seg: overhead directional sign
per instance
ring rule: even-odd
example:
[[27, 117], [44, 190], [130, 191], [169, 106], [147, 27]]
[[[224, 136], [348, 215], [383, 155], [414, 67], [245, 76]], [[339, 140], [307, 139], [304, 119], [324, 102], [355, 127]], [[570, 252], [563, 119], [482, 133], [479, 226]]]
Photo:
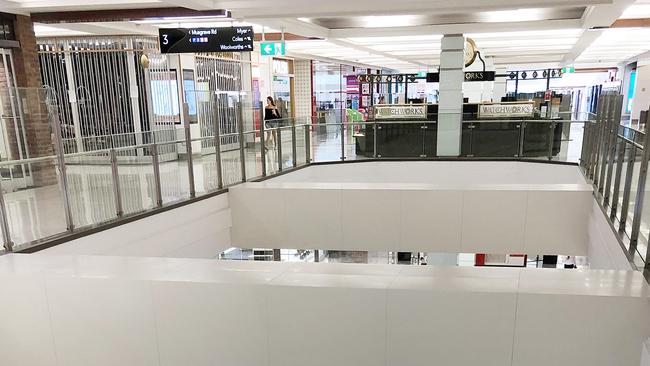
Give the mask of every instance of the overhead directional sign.
[[286, 50], [285, 49], [285, 42], [262, 42], [260, 46], [260, 51], [262, 56], [281, 56], [285, 55]]
[[254, 35], [252, 26], [243, 26], [239, 27], [189, 28], [160, 28], [159, 34], [161, 53], [190, 53], [213, 52], [249, 52], [253, 51], [253, 43]]
[[575, 67], [571, 66], [572, 67], [566, 67], [562, 68], [562, 73], [575, 73]]

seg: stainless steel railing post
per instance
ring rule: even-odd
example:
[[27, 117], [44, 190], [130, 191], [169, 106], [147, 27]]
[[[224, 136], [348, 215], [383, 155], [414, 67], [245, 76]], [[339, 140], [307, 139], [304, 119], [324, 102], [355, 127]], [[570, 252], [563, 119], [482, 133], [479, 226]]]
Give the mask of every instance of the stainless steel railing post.
[[343, 121], [341, 121], [341, 136], [340, 140], [341, 146], [341, 155], [340, 159], [341, 161], [345, 161], [346, 158], [345, 153], [345, 125]]
[[625, 232], [627, 221], [627, 216], [629, 208], [632, 181], [633, 179], [633, 173], [636, 160], [637, 148], [633, 145], [631, 145], [629, 151], [628, 162], [627, 162], [625, 182], [624, 183], [623, 198], [621, 208], [621, 215], [619, 221], [619, 233]]
[[608, 206], [611, 193], [611, 189], [613, 169], [617, 145], [616, 140], [617, 140], [620, 123], [621, 112], [623, 107], [622, 102], [622, 96], [617, 96], [612, 98], [613, 100], [613, 112], [610, 121], [610, 132], [608, 144], [609, 148], [606, 159], [607, 163], [607, 167], [604, 196], [604, 204]]
[[377, 146], [378, 145], [377, 138], [377, 133], [378, 125], [376, 121], [374, 121], [373, 126], [373, 158], [377, 159], [376, 158], [378, 157]]
[[152, 162], [154, 174], [155, 194], [156, 204], [159, 208], [163, 205], [162, 192], [160, 172], [159, 158], [158, 151], [158, 146], [154, 142], [151, 146]]
[[611, 208], [610, 217], [613, 221], [616, 216], [617, 209], [620, 192], [620, 187], [622, 171], [622, 167], [624, 162], [625, 155], [626, 145], [625, 141], [621, 139], [618, 144], [617, 149], [616, 165], [615, 176], [614, 181], [613, 194], [610, 206]]
[[610, 146], [609, 145], [610, 140], [609, 138], [611, 131], [611, 96], [607, 95], [605, 98], [604, 116], [602, 122], [603, 122], [603, 126], [601, 138], [600, 161], [601, 161], [599, 175], [597, 179], [597, 187], [599, 193], [603, 193], [607, 166], [607, 157]]
[[113, 190], [117, 218], [123, 216], [123, 207], [121, 193], [121, 188], [119, 178], [118, 164], [116, 151], [113, 149], [110, 150], [110, 157], [112, 178]]
[[588, 169], [588, 164], [586, 159], [584, 158], [588, 155], [589, 147], [589, 134], [587, 122], [583, 123], [582, 140], [581, 152], [579, 160], [579, 164], [583, 169], [584, 170], [586, 176]]
[[312, 159], [311, 154], [311, 127], [312, 125], [310, 120], [310, 124], [305, 125], [305, 154], [306, 159], [305, 163], [310, 165]]
[[191, 133], [190, 129], [189, 120], [186, 120], [184, 124], [184, 129], [186, 149], [187, 161], [188, 166], [189, 190], [190, 198], [194, 198], [196, 195], [194, 174], [193, 159], [193, 151], [191, 137]]
[[[238, 134], [239, 142], [240, 160], [241, 178], [242, 183], [247, 181], [246, 170], [246, 155], [245, 151], [246, 147], [246, 143], [243, 128], [243, 118], [239, 118], [237, 122]], [[217, 131], [219, 128], [217, 126]]]
[[606, 113], [606, 109], [605, 107], [607, 99], [607, 95], [603, 95], [598, 101], [598, 111], [596, 119], [596, 124], [594, 140], [595, 142], [595, 146], [593, 150], [593, 168], [590, 177], [595, 185], [598, 186], [598, 182], [600, 165], [600, 157], [601, 151], [603, 147], [603, 142], [602, 138], [606, 119], [603, 117]]
[[297, 139], [296, 135], [297, 131], [295, 123], [297, 121], [293, 121], [291, 130], [292, 132], [292, 160], [293, 164], [292, 164], [294, 168], [297, 167]]
[[265, 177], [267, 172], [266, 165], [266, 151], [265, 130], [265, 122], [263, 119], [260, 125], [260, 134], [261, 154], [261, 158], [262, 176]]
[[277, 159], [278, 172], [281, 172], [283, 169], [283, 159], [282, 150], [282, 128], [278, 127], [276, 131], [276, 135]]
[[555, 132], [556, 122], [551, 122], [549, 128], [549, 135], [548, 140], [549, 144], [548, 153], [548, 160], [551, 161], [553, 160], [553, 154], [554, 136]]
[[[71, 232], [74, 230], [74, 223], [70, 201], [69, 187], [64, 152], [65, 154], [62, 138], [61, 126], [59, 122], [56, 118], [51, 118], [51, 125], [53, 129], [56, 146], [55, 150], [58, 163], [60, 185], [63, 202], [64, 214], [67, 230]], [[51, 112], [49, 116], [53, 116]]]
[[12, 252], [14, 247], [14, 243], [11, 239], [11, 234], [8, 222], [7, 210], [6, 209], [4, 197], [4, 193], [1, 186], [1, 179], [0, 182], [0, 218], [3, 242], [3, 246], [7, 252]]
[[[637, 193], [635, 199], [633, 222], [631, 227], [630, 244], [629, 253], [633, 254], [637, 247], [642, 217], [648, 167], [648, 162], [650, 158], [650, 133], [646, 133], [643, 146], [644, 146], [642, 158], [640, 165], [638, 185], [637, 186]], [[646, 126], [649, 121], [650, 123], [650, 118], [646, 117]], [[650, 112], [646, 115], [650, 117]]]
[[215, 120], [213, 126], [214, 124], [214, 139], [215, 151], [216, 165], [217, 181], [217, 185], [218, 189], [222, 189], [224, 185], [223, 180], [223, 173], [221, 155], [221, 140], [219, 120]]
[[524, 157], [524, 142], [525, 134], [526, 122], [522, 120], [520, 123], [520, 132], [519, 141], [518, 158], [521, 159]]

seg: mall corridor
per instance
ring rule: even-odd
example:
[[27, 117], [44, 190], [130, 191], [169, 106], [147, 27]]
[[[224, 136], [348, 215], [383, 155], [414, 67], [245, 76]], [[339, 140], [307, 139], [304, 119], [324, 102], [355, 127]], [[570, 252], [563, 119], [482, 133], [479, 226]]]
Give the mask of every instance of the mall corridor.
[[149, 0], [80, 2], [75, 0], [0, 0], [0, 307], [0, 365], [35, 366], [336, 366], [530, 366], [555, 365], [606, 366], [650, 366], [650, 183], [648, 179], [650, 158], [650, 1], [644, 0], [327, 1], [287, 0]]

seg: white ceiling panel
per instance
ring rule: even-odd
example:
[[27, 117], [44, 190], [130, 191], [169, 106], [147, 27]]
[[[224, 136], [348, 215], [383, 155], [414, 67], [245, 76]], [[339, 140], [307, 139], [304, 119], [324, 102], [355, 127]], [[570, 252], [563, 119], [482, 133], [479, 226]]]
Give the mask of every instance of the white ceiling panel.
[[650, 28], [614, 28], [600, 31], [600, 36], [576, 59], [576, 63], [590, 63], [603, 64], [609, 66], [614, 66], [619, 63], [644, 53], [650, 51]]

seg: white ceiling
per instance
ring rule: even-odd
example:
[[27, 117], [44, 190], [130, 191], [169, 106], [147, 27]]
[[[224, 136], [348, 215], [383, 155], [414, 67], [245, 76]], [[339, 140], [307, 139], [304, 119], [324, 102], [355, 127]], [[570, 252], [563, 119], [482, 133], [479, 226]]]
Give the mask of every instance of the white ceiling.
[[185, 27], [239, 24], [253, 24], [257, 33], [264, 29], [267, 33], [283, 31], [307, 37], [316, 37], [322, 40], [287, 41], [289, 55], [368, 65], [404, 71], [435, 70], [439, 64], [440, 42], [443, 34], [462, 33], [475, 40], [482, 54], [500, 67], [544, 67], [570, 65], [583, 66], [614, 66], [650, 51], [650, 28], [626, 28], [602, 30], [590, 30], [595, 27], [609, 27], [616, 19], [650, 18], [650, 0], [491, 0], [487, 1], [465, 0], [330, 0], [326, 2], [307, 0], [132, 0], [0, 0], [0, 10], [21, 13], [44, 11], [88, 10], [181, 6], [198, 10], [229, 9], [235, 19], [173, 19], [130, 22], [59, 24], [37, 25], [37, 36], [52, 36], [94, 34], [157, 34], [157, 27]]

